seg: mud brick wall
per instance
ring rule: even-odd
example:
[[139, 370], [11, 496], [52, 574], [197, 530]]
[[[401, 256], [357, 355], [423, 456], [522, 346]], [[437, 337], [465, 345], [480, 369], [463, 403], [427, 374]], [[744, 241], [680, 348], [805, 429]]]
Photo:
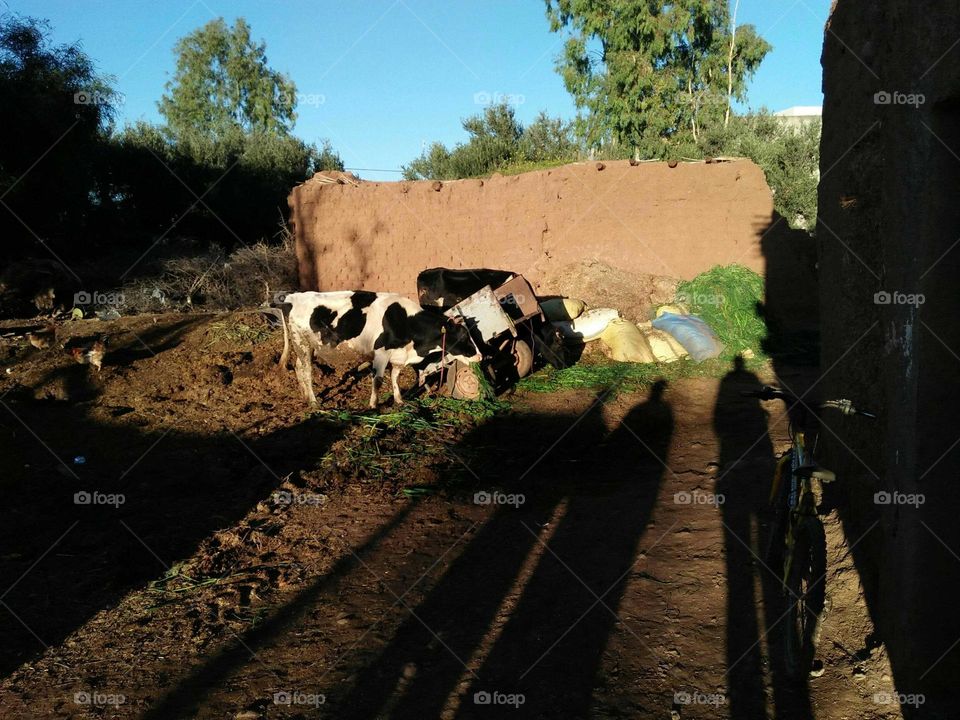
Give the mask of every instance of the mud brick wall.
[[396, 182], [324, 183], [315, 178], [294, 188], [289, 200], [299, 262], [301, 289], [364, 289], [415, 294], [415, 278], [422, 269], [435, 266], [506, 268], [524, 274], [540, 292], [550, 292], [538, 284], [546, 272], [592, 258], [626, 271], [689, 278], [715, 265], [738, 262], [763, 273], [761, 238], [773, 221], [772, 197], [761, 170], [749, 161], [703, 164], [681, 164], [671, 169], [664, 163], [645, 163], [633, 167], [626, 161], [603, 163], [580, 163], [520, 175], [445, 182], [438, 188], [431, 182]]
[[[922, 707], [902, 707], [905, 718], [954, 718], [960, 716], [960, 615], [956, 609], [960, 583], [960, 421], [960, 293], [956, 292], [960, 270], [960, 201], [960, 46], [960, 14], [955, 1], [837, 0], [828, 25], [822, 59], [825, 92], [819, 197], [820, 268], [823, 378], [815, 393], [854, 398], [881, 411], [877, 422], [832, 419], [824, 440], [824, 462], [832, 465], [841, 481], [845, 525], [872, 615], [889, 652], [898, 691], [926, 696]], [[908, 301], [921, 293], [924, 303]]]

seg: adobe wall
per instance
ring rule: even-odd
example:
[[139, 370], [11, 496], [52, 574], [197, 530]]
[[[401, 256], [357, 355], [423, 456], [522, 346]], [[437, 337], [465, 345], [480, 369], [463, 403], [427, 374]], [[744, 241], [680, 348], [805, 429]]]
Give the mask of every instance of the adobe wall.
[[545, 274], [591, 258], [628, 272], [664, 275], [687, 279], [715, 265], [738, 262], [763, 273], [764, 263], [760, 241], [773, 216], [772, 198], [762, 171], [750, 161], [685, 164], [645, 163], [632, 167], [627, 161], [605, 162], [602, 171], [594, 161], [512, 176], [444, 182], [437, 190], [432, 182], [395, 182], [323, 183], [316, 177], [294, 188], [289, 199], [299, 261], [301, 289], [364, 289], [414, 294], [417, 272], [433, 266], [506, 268], [524, 274], [539, 291], [550, 292], [539, 286]]
[[[960, 620], [956, 599], [960, 588], [960, 421], [960, 293], [956, 292], [960, 270], [960, 204], [956, 199], [960, 178], [960, 16], [955, 2], [837, 0], [829, 22], [822, 56], [824, 93], [819, 220], [823, 379], [815, 393], [855, 398], [881, 412], [878, 422], [833, 419], [824, 438], [824, 462], [834, 466], [844, 492], [845, 525], [873, 618], [888, 648], [898, 691], [926, 696], [921, 708], [903, 707], [905, 717], [957, 718], [956, 682], [960, 675]], [[922, 503], [884, 501], [922, 496]], [[915, 294], [923, 294], [924, 303], [908, 301]]]

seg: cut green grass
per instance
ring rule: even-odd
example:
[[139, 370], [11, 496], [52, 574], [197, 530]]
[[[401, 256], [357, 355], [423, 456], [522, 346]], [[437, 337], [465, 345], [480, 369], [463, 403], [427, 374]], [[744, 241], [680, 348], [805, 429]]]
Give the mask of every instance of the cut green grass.
[[[613, 398], [622, 392], [633, 392], [650, 387], [659, 380], [672, 380], [691, 377], [721, 377], [733, 368], [729, 359], [718, 358], [698, 363], [686, 358], [672, 363], [632, 363], [605, 361], [582, 361], [576, 365], [562, 369], [556, 369], [548, 366], [520, 381], [518, 389], [534, 392], [554, 392], [573, 389], [586, 389], [594, 391], [610, 391], [609, 398]], [[755, 358], [746, 362], [748, 368], [757, 369], [763, 366], [764, 360]]]
[[236, 344], [257, 344], [271, 338], [271, 332], [266, 326], [254, 327], [240, 321], [220, 321], [210, 324], [210, 333], [211, 340], [208, 346], [218, 341], [226, 341]]
[[357, 413], [346, 410], [316, 410], [312, 414], [338, 423], [355, 424], [372, 428], [401, 429], [420, 431], [447, 427], [485, 420], [509, 408], [509, 404], [496, 398], [476, 400], [461, 400], [440, 396], [419, 398], [409, 401], [399, 408], [390, 412], [381, 412], [369, 411]]
[[762, 352], [762, 342], [767, 335], [767, 327], [758, 309], [764, 298], [764, 280], [760, 275], [741, 265], [733, 264], [726, 266], [717, 266], [697, 276], [692, 280], [679, 283], [677, 290], [677, 301], [686, 305], [692, 313], [702, 318], [713, 330], [725, 347], [723, 357], [728, 359], [747, 349], [758, 355]]

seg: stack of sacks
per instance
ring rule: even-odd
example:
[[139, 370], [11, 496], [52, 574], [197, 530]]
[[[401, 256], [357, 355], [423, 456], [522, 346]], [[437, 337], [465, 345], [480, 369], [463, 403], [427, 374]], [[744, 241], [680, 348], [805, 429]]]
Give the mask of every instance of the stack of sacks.
[[638, 327], [627, 320], [618, 318], [609, 323], [600, 338], [609, 349], [611, 358], [616, 361], [625, 362], [651, 363], [658, 361], [648, 340]]
[[723, 350], [723, 345], [706, 322], [696, 315], [691, 315], [674, 306], [663, 306], [657, 312], [657, 316], [652, 323], [653, 327], [667, 333], [677, 340], [689, 353], [696, 363], [719, 356]]
[[568, 344], [580, 344], [600, 339], [609, 350], [611, 358], [616, 361], [645, 363], [658, 362], [672, 362], [688, 356], [698, 362], [717, 356], [722, 352], [723, 346], [707, 324], [697, 316], [691, 315], [683, 305], [666, 305], [658, 309], [656, 320], [636, 325], [621, 317], [618, 310], [611, 308], [596, 308], [587, 310], [584, 301], [568, 298], [555, 298], [540, 302], [545, 317], [558, 329]]
[[603, 333], [610, 322], [619, 318], [619, 311], [611, 308], [598, 308], [587, 310], [584, 301], [571, 298], [555, 298], [540, 302], [540, 306], [546, 318], [558, 329], [569, 344], [579, 344], [598, 339]]
[[643, 334], [646, 339], [657, 362], [674, 362], [688, 356], [688, 352], [679, 342], [668, 333], [653, 327], [651, 321], [638, 324], [638, 328]]
[[648, 363], [662, 361], [670, 362], [686, 355], [686, 351], [667, 334], [652, 328], [649, 323], [639, 327], [620, 317], [619, 311], [611, 308], [598, 308], [587, 310], [584, 301], [571, 298], [555, 298], [541, 301], [540, 306], [545, 316], [558, 329], [568, 344], [580, 344], [600, 339], [609, 350], [612, 359], [622, 362], [637, 362]]

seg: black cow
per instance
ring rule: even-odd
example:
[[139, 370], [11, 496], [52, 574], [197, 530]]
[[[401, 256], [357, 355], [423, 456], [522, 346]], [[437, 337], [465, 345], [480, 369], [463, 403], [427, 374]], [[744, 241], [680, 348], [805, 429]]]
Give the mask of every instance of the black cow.
[[515, 272], [486, 269], [468, 269], [458, 270], [446, 268], [432, 268], [423, 271], [417, 276], [418, 301], [424, 308], [437, 307], [448, 309], [488, 285], [494, 290], [515, 276]]

